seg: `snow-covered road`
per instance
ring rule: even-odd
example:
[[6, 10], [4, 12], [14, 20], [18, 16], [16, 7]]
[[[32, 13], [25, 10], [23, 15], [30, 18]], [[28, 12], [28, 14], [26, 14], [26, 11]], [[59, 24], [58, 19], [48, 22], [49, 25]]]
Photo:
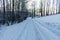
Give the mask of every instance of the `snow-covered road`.
[[[59, 23], [57, 22], [58, 20], [56, 21], [56, 23], [58, 23], [58, 25], [57, 24], [54, 24], [55, 22], [52, 21], [53, 19], [51, 20], [52, 22], [50, 22], [49, 20], [55, 16], [52, 17], [49, 19], [49, 17], [48, 17], [48, 21], [46, 20], [47, 19], [47, 17], [44, 18], [34, 18], [32, 19], [32, 18], [27, 18], [28, 19], [22, 22], [23, 23], [15, 24], [15, 25], [11, 25], [11, 26], [7, 27], [5, 31], [0, 32], [1, 33], [2, 33], [0, 37], [0, 40], [60, 40], [60, 36], [57, 35], [60, 35], [59, 32], [60, 32], [59, 30], [60, 30], [60, 29], [58, 30], [59, 32], [57, 33], [57, 31], [56, 31], [57, 29], [56, 29], [58, 26], [59, 25], [60, 28], [60, 26]], [[56, 16], [55, 17], [56, 17]], [[59, 16], [60, 17], [60, 16]], [[45, 19], [45, 20], [44, 19]], [[59, 21], [60, 22], [60, 21]], [[52, 24], [53, 23], [53, 24]], [[54, 25], [53, 24], [54, 24]]]

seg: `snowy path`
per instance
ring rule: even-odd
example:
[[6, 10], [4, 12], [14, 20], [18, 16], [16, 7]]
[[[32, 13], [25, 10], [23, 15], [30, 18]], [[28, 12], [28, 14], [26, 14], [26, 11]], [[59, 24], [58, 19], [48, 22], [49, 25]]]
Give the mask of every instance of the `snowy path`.
[[41, 20], [41, 22], [38, 22], [37, 20], [30, 18], [28, 18], [28, 19], [22, 22], [23, 23], [16, 24], [7, 28], [3, 33], [4, 33], [1, 38], [0, 40], [60, 40], [60, 38], [57, 36], [50, 30], [46, 27], [44, 27], [46, 26], [41, 24], [43, 24]]
[[13, 25], [14, 26], [10, 26], [6, 29], [8, 30], [4, 30], [6, 31], [2, 33], [4, 33], [4, 36], [0, 39], [3, 40], [16, 40], [18, 36], [24, 32], [25, 27], [28, 22], [28, 20], [24, 21], [24, 22], [20, 24], [21, 23], [17, 24]]
[[60, 14], [55, 15], [49, 16], [38, 18], [33, 19], [38, 22], [38, 23], [42, 25], [46, 28], [53, 32], [55, 34], [60, 37]]
[[0, 40], [60, 40], [60, 21], [59, 17], [60, 19], [60, 14], [51, 16], [46, 17], [36, 18], [31, 19], [33, 18], [27, 18], [27, 20], [23, 21], [23, 22], [18, 24], [12, 25], [1, 31], [0, 32]]
[[49, 23], [50, 22], [47, 23], [40, 20], [41, 21], [35, 20], [36, 21], [40, 24], [43, 25], [43, 26], [51, 31], [56, 34], [60, 37], [60, 25], [59, 24]]
[[[42, 25], [44, 24], [37, 22], [39, 21], [34, 20], [35, 24], [37, 25], [36, 28], [39, 29], [39, 30], [42, 34], [42, 36], [43, 34], [46, 39], [44, 40], [60, 40], [52, 31], [45, 27], [45, 25]], [[43, 39], [44, 39], [44, 38], [43, 37]]]

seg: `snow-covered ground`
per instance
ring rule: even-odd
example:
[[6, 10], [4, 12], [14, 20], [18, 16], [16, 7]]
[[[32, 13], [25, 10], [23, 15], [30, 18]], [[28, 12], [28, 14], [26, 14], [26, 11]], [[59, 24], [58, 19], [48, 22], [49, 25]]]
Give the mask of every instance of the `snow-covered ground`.
[[47, 28], [53, 32], [58, 36], [60, 37], [60, 14], [56, 14], [58, 15], [49, 16], [37, 18], [33, 19], [36, 21]]
[[5, 28], [5, 29], [0, 30], [0, 40], [60, 40], [60, 21], [59, 17], [60, 19], [60, 14], [55, 15], [51, 16], [37, 18], [26, 18], [28, 19], [20, 23], [16, 24], [10, 26]]

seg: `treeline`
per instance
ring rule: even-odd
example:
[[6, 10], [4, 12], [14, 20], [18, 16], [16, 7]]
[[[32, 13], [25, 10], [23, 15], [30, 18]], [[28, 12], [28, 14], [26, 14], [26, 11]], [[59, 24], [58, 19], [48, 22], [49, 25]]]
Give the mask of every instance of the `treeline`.
[[[32, 13], [34, 13], [34, 17], [36, 15], [41, 16], [45, 16], [49, 15], [58, 14], [60, 10], [59, 11], [60, 6], [59, 8], [60, 3], [59, 5], [58, 0], [40, 0], [38, 6], [39, 4], [39, 8], [37, 10], [36, 5], [37, 7], [36, 3], [37, 5], [36, 1], [33, 1], [32, 6]], [[37, 13], [37, 11], [38, 11], [38, 12]]]
[[3, 3], [2, 2], [3, 6], [2, 4], [3, 8], [3, 12], [0, 13], [1, 14], [0, 19], [0, 24], [6, 24], [6, 22], [8, 26], [10, 22], [11, 24], [11, 25], [15, 23], [18, 23], [26, 19], [28, 15], [29, 12], [28, 11], [26, 7], [26, 3], [29, 1], [23, 0], [1, 0]]
[[[36, 5], [37, 7], [36, 2], [37, 1], [33, 1], [31, 4], [31, 8], [32, 9], [28, 10], [29, 6], [28, 8], [29, 4], [28, 5], [26, 4], [30, 1], [28, 0], [0, 0], [1, 1], [2, 1], [3, 12], [0, 13], [1, 15], [2, 13], [2, 17], [0, 16], [2, 21], [1, 20], [0, 23], [2, 22], [4, 25], [6, 22], [9, 26], [9, 23], [14, 24], [14, 23], [18, 23], [24, 20], [28, 17], [33, 17], [31, 18], [38, 16], [45, 16], [49, 15], [56, 14], [59, 12], [58, 7], [58, 5], [56, 5], [57, 1], [57, 0], [56, 1], [52, 0], [54, 1], [46, 0], [40, 0], [39, 2], [39, 6], [38, 11]], [[52, 5], [52, 9], [51, 7]]]

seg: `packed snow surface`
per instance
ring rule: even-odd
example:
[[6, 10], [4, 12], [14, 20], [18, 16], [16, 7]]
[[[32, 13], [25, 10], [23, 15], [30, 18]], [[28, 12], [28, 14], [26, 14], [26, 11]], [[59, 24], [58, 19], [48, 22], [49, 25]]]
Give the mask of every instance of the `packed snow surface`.
[[34, 18], [29, 18], [31, 17], [28, 18], [24, 21], [20, 23], [9, 26], [7, 28], [0, 30], [0, 40], [60, 40], [60, 14], [56, 14], [58, 15], [49, 16], [37, 18], [38, 17]]

